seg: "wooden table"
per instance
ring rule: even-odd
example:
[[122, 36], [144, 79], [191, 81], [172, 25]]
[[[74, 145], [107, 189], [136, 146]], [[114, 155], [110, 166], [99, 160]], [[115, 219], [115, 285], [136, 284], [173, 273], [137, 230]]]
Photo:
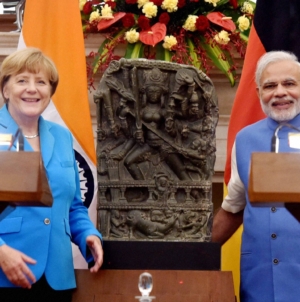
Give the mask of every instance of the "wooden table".
[[[233, 281], [231, 272], [213, 271], [161, 270], [147, 270], [153, 276], [153, 289], [150, 295], [157, 297], [152, 302], [235, 302]], [[74, 293], [72, 302], [131, 302], [138, 301], [134, 296], [141, 296], [138, 287], [138, 282], [139, 276], [145, 270], [101, 270], [96, 274], [92, 274], [87, 270], [76, 270], [77, 288]]]

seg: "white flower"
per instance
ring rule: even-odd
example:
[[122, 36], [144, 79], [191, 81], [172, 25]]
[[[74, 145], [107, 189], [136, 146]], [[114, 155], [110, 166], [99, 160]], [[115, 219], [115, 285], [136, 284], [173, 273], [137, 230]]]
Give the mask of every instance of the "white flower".
[[165, 10], [167, 10], [167, 12], [172, 13], [170, 12], [174, 12], [178, 10], [178, 0], [164, 0], [162, 3], [161, 8]]
[[218, 2], [221, 0], [206, 0], [204, 1], [210, 3], [215, 7], [216, 7]]
[[156, 17], [158, 8], [156, 8], [158, 7], [151, 2], [149, 2], [147, 3], [143, 6], [142, 12], [146, 15], [145, 16], [148, 18]]
[[225, 45], [230, 41], [229, 34], [227, 31], [223, 30], [221, 31], [217, 34], [214, 37], [214, 39], [217, 43]]
[[100, 10], [97, 10], [93, 12], [90, 14], [89, 20], [90, 22], [95, 21], [99, 21], [101, 18], [99, 11]]
[[171, 50], [171, 48], [177, 44], [177, 40], [176, 37], [175, 37], [172, 35], [168, 36], [165, 36], [163, 45], [162, 46], [166, 49]]
[[138, 8], [140, 8], [144, 6], [145, 4], [149, 2], [149, 0], [139, 0], [137, 1], [138, 5]]
[[253, 10], [253, 6], [248, 2], [246, 0], [243, 4], [242, 8], [241, 6], [241, 10], [243, 13], [252, 14], [253, 14], [254, 8]]
[[193, 15], [189, 15], [184, 24], [182, 27], [186, 30], [191, 31], [195, 31], [196, 29], [196, 21], [198, 17], [199, 16]]
[[134, 29], [132, 29], [128, 31], [125, 34], [125, 39], [130, 43], [136, 43], [139, 39], [139, 33]]
[[248, 29], [250, 25], [250, 21], [246, 16], [242, 16], [238, 18], [237, 23], [238, 21], [238, 26], [241, 31], [244, 31]]
[[86, 0], [79, 0], [79, 8], [81, 12], [86, 2]]
[[113, 13], [111, 7], [109, 5], [105, 4], [106, 5], [102, 8], [101, 13], [101, 19], [105, 19], [110, 20], [108, 19], [113, 19]]

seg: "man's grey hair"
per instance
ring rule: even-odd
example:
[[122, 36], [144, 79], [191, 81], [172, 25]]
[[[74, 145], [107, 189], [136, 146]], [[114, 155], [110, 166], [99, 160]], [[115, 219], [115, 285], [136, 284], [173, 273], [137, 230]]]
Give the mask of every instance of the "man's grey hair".
[[296, 63], [300, 68], [300, 64], [298, 60], [298, 59], [293, 53], [285, 51], [272, 51], [265, 53], [259, 60], [257, 64], [255, 75], [255, 80], [257, 87], [260, 87], [260, 82], [262, 74], [266, 67], [271, 63], [273, 63], [281, 61], [292, 61]]

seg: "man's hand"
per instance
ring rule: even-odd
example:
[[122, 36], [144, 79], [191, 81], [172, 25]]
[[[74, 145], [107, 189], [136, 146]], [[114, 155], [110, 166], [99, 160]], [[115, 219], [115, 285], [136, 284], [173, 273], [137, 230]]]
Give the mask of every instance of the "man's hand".
[[96, 236], [94, 235], [92, 235], [87, 237], [86, 242], [93, 256], [94, 260], [95, 263], [93, 267], [90, 268], [90, 272], [94, 273], [98, 271], [100, 268], [103, 262], [103, 251], [100, 239]]
[[29, 257], [23, 253], [6, 245], [2, 245], [0, 248], [0, 266], [8, 279], [12, 283], [17, 286], [25, 288], [31, 288], [31, 283], [35, 283], [36, 279], [32, 272], [25, 263], [36, 264], [36, 260]]
[[228, 212], [226, 211], [222, 208], [221, 207], [215, 216], [213, 221], [212, 236], [212, 242], [217, 242], [221, 244], [224, 244], [235, 232], [238, 228], [243, 222], [243, 216], [244, 210], [239, 211], [241, 212], [234, 213]]

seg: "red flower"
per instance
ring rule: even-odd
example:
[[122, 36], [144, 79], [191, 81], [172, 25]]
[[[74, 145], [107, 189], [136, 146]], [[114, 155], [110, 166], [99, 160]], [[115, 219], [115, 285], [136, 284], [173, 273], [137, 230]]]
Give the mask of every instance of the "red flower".
[[136, 4], [137, 2], [137, 0], [126, 0], [124, 1], [128, 4]]
[[141, 42], [145, 43], [143, 44], [154, 46], [165, 38], [166, 34], [166, 25], [159, 22], [152, 26], [150, 30], [144, 30], [141, 32], [139, 37]]
[[167, 25], [169, 23], [170, 19], [170, 17], [168, 13], [167, 12], [163, 12], [159, 17], [159, 22], [164, 24]]
[[126, 15], [122, 18], [122, 22], [123, 26], [124, 27], [128, 28], [133, 26], [135, 23], [134, 15], [131, 13], [126, 13]]
[[226, 30], [233, 32], [236, 28], [236, 27], [233, 21], [220, 12], [212, 12], [207, 15], [207, 17], [211, 22], [220, 26]]
[[179, 0], [177, 5], [179, 9], [180, 8], [181, 8], [185, 6], [186, 5], [186, 1], [184, 0]]
[[92, 3], [95, 4], [100, 4], [101, 1], [99, 0], [92, 0]]
[[87, 1], [84, 5], [82, 10], [84, 14], [88, 14], [87, 15], [91, 13], [92, 12], [92, 8], [93, 4], [92, 1]]
[[236, 0], [229, 0], [229, 2], [233, 7], [235, 10], [238, 6], [238, 1]]
[[112, 1], [108, 1], [104, 3], [108, 4], [107, 5], [111, 7], [111, 9], [114, 9], [116, 6], [116, 2]]
[[155, 4], [157, 6], [161, 6], [163, 1], [164, 0], [151, 0], [151, 2]]
[[150, 29], [150, 21], [147, 17], [143, 16], [140, 16], [138, 19], [138, 25], [142, 30], [146, 30]]
[[105, 20], [107, 19], [101, 19], [98, 23], [97, 27], [99, 31], [107, 28], [115, 23], [121, 19], [126, 15], [124, 12], [118, 12], [113, 15], [113, 19]]
[[195, 25], [198, 31], [203, 32], [209, 27], [209, 22], [206, 16], [202, 15], [201, 15], [196, 19], [196, 23]]

